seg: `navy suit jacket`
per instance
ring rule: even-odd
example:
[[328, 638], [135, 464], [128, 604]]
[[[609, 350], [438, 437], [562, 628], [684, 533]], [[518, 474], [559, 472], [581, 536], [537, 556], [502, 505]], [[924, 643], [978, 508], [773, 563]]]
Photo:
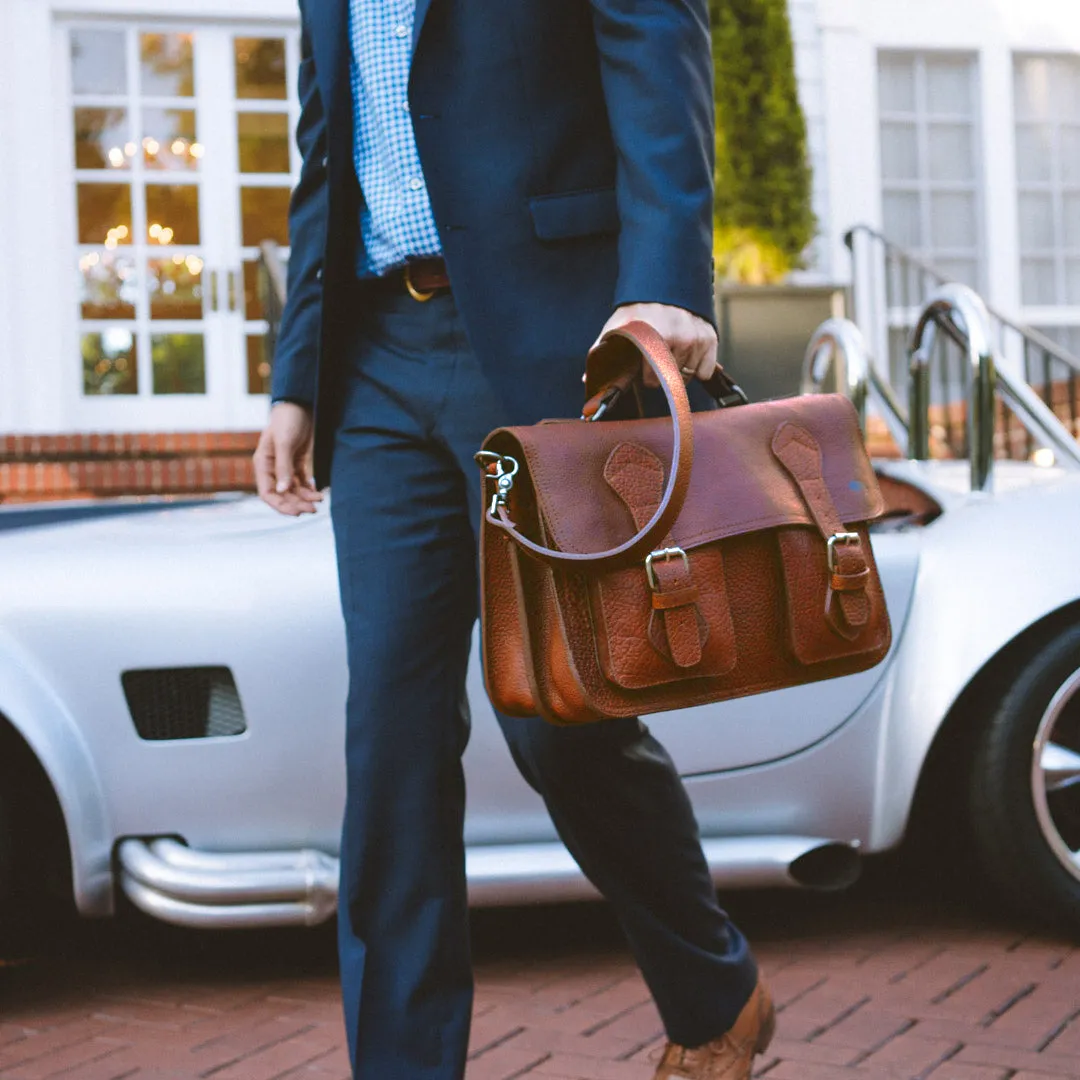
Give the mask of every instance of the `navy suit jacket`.
[[[581, 374], [585, 353], [615, 306], [636, 301], [672, 303], [712, 320], [713, 96], [707, 0], [417, 0], [409, 97], [417, 145], [458, 308], [475, 352], [516, 424], [578, 413], [582, 401]], [[340, 362], [354, 309], [360, 194], [353, 163], [353, 126], [349, 67], [348, 0], [300, 0], [302, 31], [298, 141], [304, 163], [290, 206], [288, 293], [274, 364], [271, 395], [314, 404], [316, 417], [315, 478], [326, 484], [340, 398]]]

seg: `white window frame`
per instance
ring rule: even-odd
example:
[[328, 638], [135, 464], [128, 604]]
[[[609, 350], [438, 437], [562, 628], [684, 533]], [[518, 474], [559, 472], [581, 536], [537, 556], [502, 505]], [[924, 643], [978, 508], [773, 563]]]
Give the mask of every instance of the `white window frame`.
[[[1017, 301], [1023, 322], [1052, 332], [1060, 328], [1080, 328], [1080, 301], [1070, 303], [1066, 301], [1066, 260], [1070, 258], [1080, 261], [1080, 247], [1065, 248], [1063, 200], [1066, 192], [1080, 194], [1080, 183], [1064, 184], [1060, 168], [1061, 152], [1060, 130], [1065, 122], [1056, 112], [1037, 121], [1019, 116], [1017, 108], [1018, 93], [1017, 68], [1021, 61], [1029, 59], [1054, 61], [1060, 59], [1070, 60], [1080, 66], [1080, 54], [1060, 51], [1017, 48], [1010, 51], [1011, 85], [1010, 110], [1014, 147], [1017, 143], [1016, 134], [1021, 124], [1045, 124], [1051, 128], [1051, 178], [1047, 181], [1020, 180], [1018, 149], [1014, 149], [1012, 166], [1013, 202], [1017, 233]], [[1052, 249], [1024, 249], [1021, 242], [1020, 201], [1022, 194], [1030, 193], [1051, 195], [1055, 235], [1059, 241]], [[1054, 304], [1028, 304], [1023, 299], [1023, 260], [1030, 257], [1052, 260], [1054, 265], [1055, 287], [1058, 302]]]
[[[189, 19], [179, 15], [153, 17], [117, 11], [119, 17], [91, 19], [80, 15], [55, 17], [52, 28], [56, 85], [55, 134], [56, 160], [66, 164], [62, 179], [63, 235], [67, 238], [56, 253], [54, 308], [62, 319], [59, 399], [64, 431], [219, 431], [259, 429], [266, 420], [267, 395], [248, 393], [246, 334], [264, 332], [266, 323], [243, 315], [243, 263], [257, 252], [240, 244], [239, 191], [241, 186], [284, 186], [282, 175], [241, 174], [236, 156], [236, 112], [288, 111], [290, 136], [294, 133], [300, 108], [296, 96], [296, 73], [299, 62], [299, 31], [296, 18], [277, 20], [209, 19], [201, 12]], [[80, 334], [95, 328], [80, 316], [76, 261], [84, 245], [77, 244], [75, 185], [80, 174], [75, 170], [72, 130], [73, 102], [69, 50], [70, 30], [76, 27], [124, 30], [133, 41], [138, 32], [195, 32], [195, 96], [175, 106], [196, 109], [199, 140], [231, 148], [231, 159], [204, 164], [198, 173], [161, 173], [160, 181], [200, 184], [200, 244], [176, 249], [199, 252], [204, 259], [203, 288], [208, 295], [216, 272], [216, 312], [207, 294], [202, 322], [154, 320], [151, 329], [163, 333], [199, 330], [205, 335], [206, 393], [153, 395], [148, 349], [139, 348], [139, 393], [134, 395], [85, 395], [80, 358]], [[282, 37], [286, 40], [287, 100], [268, 102], [234, 97], [232, 39], [236, 37]], [[127, 109], [138, 108], [129, 42]], [[143, 200], [142, 182], [132, 182], [133, 229], [140, 225], [136, 205]], [[293, 138], [288, 186], [295, 184], [301, 162]], [[230, 311], [229, 292], [237, 296], [236, 308]], [[235, 7], [257, 7], [245, 1]], [[122, 175], [131, 183], [129, 170]]]
[[[878, 102], [877, 127], [879, 143], [878, 181], [882, 206], [887, 195], [894, 193], [918, 195], [920, 244], [911, 249], [911, 253], [932, 265], [941, 260], [973, 260], [976, 268], [975, 288], [984, 292], [987, 281], [986, 254], [987, 246], [986, 227], [981, 78], [981, 57], [977, 50], [878, 47], [875, 53], [875, 78], [879, 78], [881, 59], [892, 57], [912, 61], [914, 76], [914, 112], [889, 111]], [[929, 174], [929, 131], [931, 124], [961, 124], [971, 128], [973, 143], [973, 178], [969, 181], [933, 180]], [[927, 81], [926, 62], [928, 58], [961, 61], [969, 65], [972, 81], [971, 91], [972, 111], [970, 115], [928, 112], [927, 103]], [[941, 248], [934, 245], [931, 207], [933, 195], [942, 193], [969, 194], [973, 196], [973, 211], [975, 218], [975, 246], [971, 248]], [[916, 133], [919, 175], [911, 180], [891, 180], [884, 177], [883, 149], [881, 143], [883, 126], [890, 123], [913, 125]]]

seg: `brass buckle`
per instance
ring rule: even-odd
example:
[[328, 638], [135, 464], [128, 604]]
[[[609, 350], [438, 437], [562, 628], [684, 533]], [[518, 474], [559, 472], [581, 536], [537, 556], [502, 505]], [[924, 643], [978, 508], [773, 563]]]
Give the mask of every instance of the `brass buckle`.
[[654, 560], [661, 559], [666, 562], [676, 557], [681, 558], [687, 573], [689, 574], [689, 560], [685, 551], [677, 546], [653, 551], [646, 557], [645, 565], [648, 583], [652, 591], [658, 591], [658, 584], [653, 566]]
[[830, 573], [836, 573], [836, 554], [835, 550], [837, 545], [851, 545], [859, 543], [861, 539], [860, 535], [856, 533], [846, 532], [839, 532], [829, 537], [827, 543], [828, 568]]
[[436, 294], [436, 290], [422, 292], [416, 288], [411, 279], [411, 265], [406, 263], [403, 273], [404, 283], [409, 294], [415, 301], [422, 303], [429, 301]]

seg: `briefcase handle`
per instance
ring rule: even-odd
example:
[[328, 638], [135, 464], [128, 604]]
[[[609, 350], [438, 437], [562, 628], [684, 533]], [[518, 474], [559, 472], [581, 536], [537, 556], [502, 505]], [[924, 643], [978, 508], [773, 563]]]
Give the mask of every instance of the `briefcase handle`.
[[612, 388], [623, 389], [639, 375], [643, 358], [657, 375], [673, 419], [673, 443], [672, 466], [661, 503], [649, 522], [635, 535], [617, 547], [597, 553], [571, 553], [544, 547], [524, 537], [510, 517], [504, 500], [498, 500], [487, 510], [487, 521], [506, 532], [523, 551], [547, 565], [564, 567], [573, 565], [615, 569], [643, 561], [650, 553], [660, 548], [682, 510], [688, 492], [693, 462], [693, 428], [691, 410], [684, 380], [666, 343], [653, 327], [642, 321], [635, 321], [607, 332], [588, 356], [586, 367], [586, 392], [591, 402], [600, 399]]

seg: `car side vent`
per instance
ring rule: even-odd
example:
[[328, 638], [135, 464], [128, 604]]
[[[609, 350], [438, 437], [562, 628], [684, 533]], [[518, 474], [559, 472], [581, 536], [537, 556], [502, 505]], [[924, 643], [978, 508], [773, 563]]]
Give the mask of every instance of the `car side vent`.
[[190, 667], [186, 668], [133, 670], [122, 673], [122, 685], [135, 728], [142, 740], [164, 740], [193, 739], [238, 735], [246, 731], [246, 721], [233, 675], [227, 667]]

